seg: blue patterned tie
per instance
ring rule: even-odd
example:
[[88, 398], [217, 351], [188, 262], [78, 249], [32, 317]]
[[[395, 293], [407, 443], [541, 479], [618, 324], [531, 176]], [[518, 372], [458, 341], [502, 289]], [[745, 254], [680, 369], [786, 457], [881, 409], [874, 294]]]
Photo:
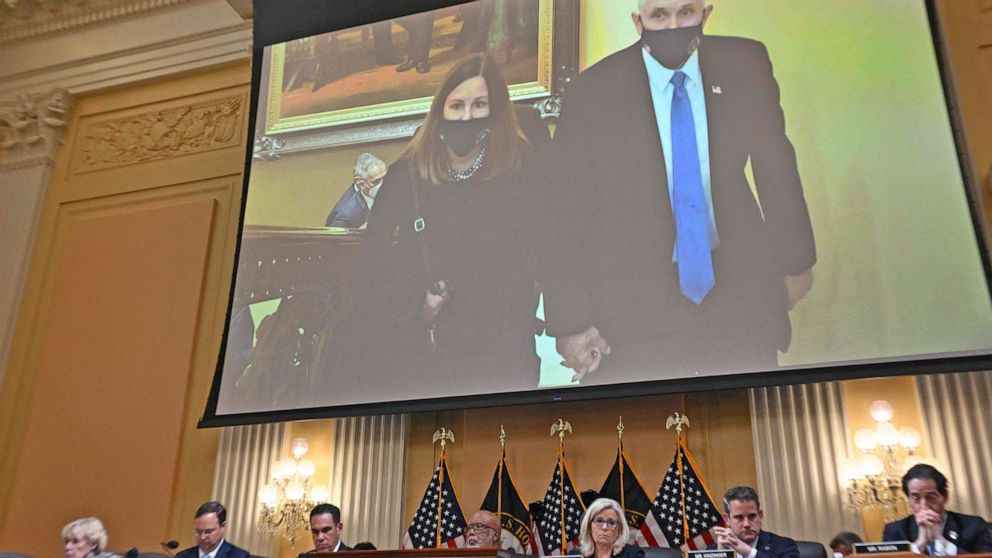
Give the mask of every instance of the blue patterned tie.
[[678, 263], [680, 290], [689, 299], [697, 305], [701, 303], [715, 283], [711, 253], [709, 218], [706, 199], [703, 190], [691, 103], [685, 86], [686, 74], [676, 70], [671, 80], [674, 87], [671, 112], [673, 176], [672, 198], [676, 229], [676, 255]]

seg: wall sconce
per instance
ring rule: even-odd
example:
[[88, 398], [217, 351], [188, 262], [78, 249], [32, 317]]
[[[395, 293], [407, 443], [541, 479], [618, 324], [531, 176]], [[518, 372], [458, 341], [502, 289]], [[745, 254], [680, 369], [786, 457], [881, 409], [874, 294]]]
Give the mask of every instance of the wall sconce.
[[294, 545], [298, 536], [309, 529], [309, 513], [316, 504], [326, 502], [329, 498], [329, 489], [322, 485], [310, 486], [310, 480], [314, 475], [316, 467], [313, 461], [303, 459], [309, 448], [306, 438], [296, 438], [291, 441], [290, 448], [293, 457], [278, 461], [273, 468], [272, 482], [264, 486], [259, 492], [259, 498], [262, 508], [258, 524], [260, 531], [270, 536], [279, 532]]
[[877, 427], [860, 429], [854, 434], [854, 444], [862, 453], [847, 476], [849, 505], [854, 509], [883, 508], [886, 520], [894, 520], [897, 511], [904, 512], [905, 500], [901, 490], [901, 476], [910, 467], [919, 461], [915, 454], [921, 444], [922, 438], [919, 432], [909, 427], [898, 428], [891, 423], [894, 415], [892, 407], [888, 401], [878, 400], [872, 402], [870, 413]]

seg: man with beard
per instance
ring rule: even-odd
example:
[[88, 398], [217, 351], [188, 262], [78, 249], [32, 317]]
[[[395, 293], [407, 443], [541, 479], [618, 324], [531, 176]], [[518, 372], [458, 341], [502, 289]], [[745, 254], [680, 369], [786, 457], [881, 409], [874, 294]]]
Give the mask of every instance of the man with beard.
[[[786, 136], [778, 88], [765, 46], [751, 39], [703, 35], [702, 28], [715, 7], [700, 0], [638, 0], [631, 20], [641, 40], [586, 69], [566, 92], [554, 142], [556, 154], [549, 196], [555, 207], [547, 232], [551, 267], [544, 288], [548, 334], [555, 336], [563, 364], [575, 371], [574, 380], [609, 382], [660, 379], [659, 366], [673, 376], [688, 376], [701, 371], [756, 371], [777, 368], [778, 351], [787, 351], [792, 336], [788, 311], [810, 291], [816, 254], [813, 233], [792, 145]], [[601, 367], [599, 374], [582, 379]]]

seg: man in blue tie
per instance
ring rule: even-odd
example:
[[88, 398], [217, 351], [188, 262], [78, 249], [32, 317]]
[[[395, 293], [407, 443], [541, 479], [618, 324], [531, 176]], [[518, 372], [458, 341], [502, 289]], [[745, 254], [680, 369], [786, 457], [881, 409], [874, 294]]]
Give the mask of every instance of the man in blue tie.
[[762, 44], [745, 38], [706, 36], [701, 30], [715, 8], [701, 0], [629, 0], [636, 3], [631, 20], [641, 40], [588, 68], [566, 92], [555, 138], [556, 154], [550, 196], [561, 219], [549, 218], [549, 274], [543, 283], [548, 332], [555, 337], [564, 365], [574, 369], [576, 380], [612, 383], [686, 376], [699, 372], [758, 371], [777, 367], [778, 351], [787, 351], [792, 337], [788, 311], [810, 291], [816, 254], [812, 229], [793, 148], [785, 133], [785, 122], [768, 54]]

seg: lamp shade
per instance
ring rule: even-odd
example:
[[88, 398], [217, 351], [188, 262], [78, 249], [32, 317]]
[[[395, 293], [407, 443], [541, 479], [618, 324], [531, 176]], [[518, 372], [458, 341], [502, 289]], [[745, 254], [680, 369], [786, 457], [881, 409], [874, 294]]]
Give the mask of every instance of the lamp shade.
[[311, 493], [311, 500], [315, 503], [326, 503], [329, 499], [330, 495], [329, 490], [326, 486], [322, 485], [317, 485], [312, 488]]
[[262, 487], [259, 491], [259, 501], [265, 506], [274, 508], [277, 501], [277, 491], [275, 486], [269, 484]]
[[314, 461], [305, 459], [300, 461], [297, 468], [297, 472], [301, 478], [308, 479], [314, 475], [316, 467]]
[[900, 432], [895, 426], [888, 422], [881, 422], [876, 429], [876, 438], [879, 444], [885, 447], [891, 448], [899, 444], [900, 438]]
[[865, 476], [876, 476], [880, 474], [884, 471], [884, 466], [880, 458], [874, 455], [867, 455], [858, 460], [858, 467], [861, 473]]
[[919, 432], [910, 427], [903, 427], [900, 432], [899, 444], [908, 450], [912, 451], [917, 449], [921, 444], [921, 436]]
[[291, 482], [286, 486], [285, 491], [285, 495], [287, 500], [292, 501], [298, 501], [303, 499], [305, 492], [304, 488], [302, 484], [298, 482]]
[[309, 447], [306, 438], [299, 437], [295, 438], [291, 441], [290, 448], [291, 453], [298, 459], [307, 453]]
[[856, 432], [854, 440], [856, 447], [863, 452], [871, 452], [877, 445], [877, 441], [875, 433], [872, 429], [864, 428]]
[[870, 412], [873, 419], [878, 422], [885, 422], [890, 421], [893, 417], [893, 410], [891, 405], [888, 401], [882, 400], [877, 400], [872, 402]]

